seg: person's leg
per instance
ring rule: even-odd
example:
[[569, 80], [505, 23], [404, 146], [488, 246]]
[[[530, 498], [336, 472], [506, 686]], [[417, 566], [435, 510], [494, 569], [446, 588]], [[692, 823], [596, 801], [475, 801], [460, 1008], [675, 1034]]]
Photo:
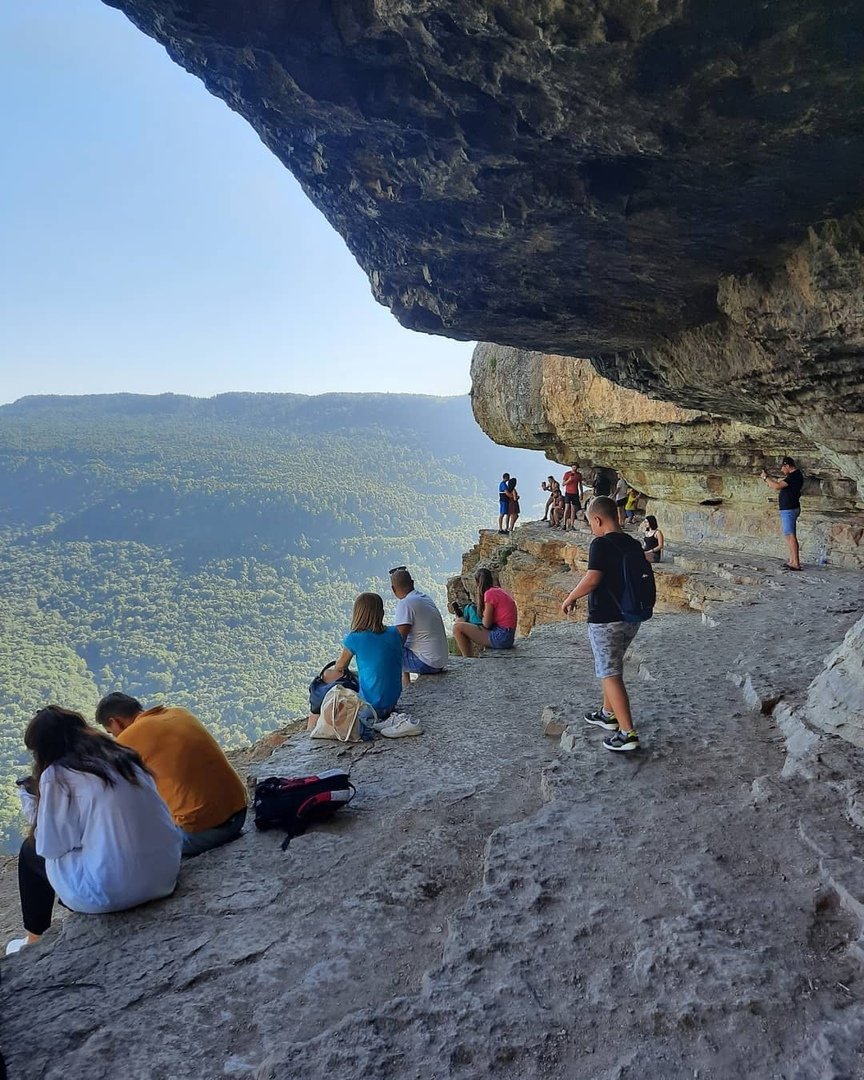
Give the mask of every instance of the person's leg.
[[613, 714], [618, 723], [620, 729], [626, 732], [633, 731], [633, 725], [629, 697], [622, 676], [617, 676], [608, 676], [602, 680], [604, 708]]
[[183, 832], [182, 858], [194, 857], [206, 851], [222, 845], [239, 837], [245, 823], [247, 809], [244, 807], [222, 824], [211, 829], [195, 834]]
[[619, 526], [623, 527], [625, 523], [625, 504], [622, 503], [618, 505], [618, 518]]
[[800, 569], [800, 551], [797, 536], [794, 532], [786, 536], [789, 555], [789, 565], [796, 569]]
[[484, 647], [489, 647], [489, 632], [484, 627], [457, 620], [453, 627], [454, 636], [461, 655], [465, 657], [474, 657], [474, 644], [478, 644]]
[[32, 839], [24, 840], [19, 853], [18, 864], [18, 879], [24, 929], [27, 931], [27, 943], [35, 943], [50, 926], [55, 898], [55, 891], [48, 880], [45, 865], [45, 860], [37, 854]]
[[415, 674], [419, 675], [438, 674], [444, 669], [433, 667], [428, 664], [408, 647], [403, 645], [402, 682], [403, 689], [410, 685], [410, 675]]
[[591, 724], [612, 730], [611, 724], [616, 723], [619, 732], [603, 742], [610, 749], [636, 749], [639, 745], [633, 726], [629, 697], [623, 679], [624, 656], [638, 630], [638, 624], [617, 623], [588, 625], [589, 637], [595, 662], [595, 674], [601, 681], [603, 697], [603, 710], [597, 713], [586, 713], [585, 720]]

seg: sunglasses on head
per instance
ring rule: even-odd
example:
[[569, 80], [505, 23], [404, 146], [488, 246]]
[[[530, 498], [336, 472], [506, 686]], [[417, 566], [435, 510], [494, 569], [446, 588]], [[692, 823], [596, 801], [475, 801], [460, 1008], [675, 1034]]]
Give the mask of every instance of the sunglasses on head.
[[407, 570], [407, 566], [403, 565], [400, 565], [389, 570], [388, 573], [391, 575], [398, 572]]

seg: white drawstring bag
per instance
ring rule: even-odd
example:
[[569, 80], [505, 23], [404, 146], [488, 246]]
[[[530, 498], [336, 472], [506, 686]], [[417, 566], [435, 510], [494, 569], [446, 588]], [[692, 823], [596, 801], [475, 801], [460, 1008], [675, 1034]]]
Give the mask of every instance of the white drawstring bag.
[[[339, 684], [334, 684], [324, 697], [321, 707], [321, 711], [315, 726], [310, 734], [310, 738], [335, 740], [344, 743], [353, 743], [361, 741], [361, 724], [359, 713], [366, 704], [357, 693]], [[377, 714], [372, 706], [368, 706], [374, 715], [373, 722], [377, 721]]]

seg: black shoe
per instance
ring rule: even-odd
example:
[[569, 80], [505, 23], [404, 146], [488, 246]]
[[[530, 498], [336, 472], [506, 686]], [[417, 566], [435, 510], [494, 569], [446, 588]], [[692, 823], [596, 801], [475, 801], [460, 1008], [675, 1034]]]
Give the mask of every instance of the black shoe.
[[619, 730], [619, 726], [614, 716], [608, 716], [600, 710], [592, 712], [588, 712], [584, 714], [584, 718], [585, 722], [591, 725], [599, 726], [606, 730], [616, 732]]
[[603, 744], [606, 749], [613, 751], [621, 751], [626, 752], [639, 750], [640, 746], [638, 735], [633, 731], [626, 732], [619, 729], [615, 734], [608, 737], [603, 740]]

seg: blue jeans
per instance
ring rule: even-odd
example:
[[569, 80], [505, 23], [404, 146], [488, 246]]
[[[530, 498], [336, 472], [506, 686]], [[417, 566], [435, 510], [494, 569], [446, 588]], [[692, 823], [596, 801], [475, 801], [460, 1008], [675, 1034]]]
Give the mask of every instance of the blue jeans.
[[198, 833], [188, 833], [179, 828], [183, 838], [182, 851], [182, 858], [190, 858], [222, 845], [239, 837], [245, 822], [247, 811], [245, 806], [226, 821], [220, 825]]
[[405, 645], [403, 648], [403, 661], [402, 668], [403, 672], [422, 674], [434, 674], [442, 672], [444, 668], [436, 668], [429, 665]]

